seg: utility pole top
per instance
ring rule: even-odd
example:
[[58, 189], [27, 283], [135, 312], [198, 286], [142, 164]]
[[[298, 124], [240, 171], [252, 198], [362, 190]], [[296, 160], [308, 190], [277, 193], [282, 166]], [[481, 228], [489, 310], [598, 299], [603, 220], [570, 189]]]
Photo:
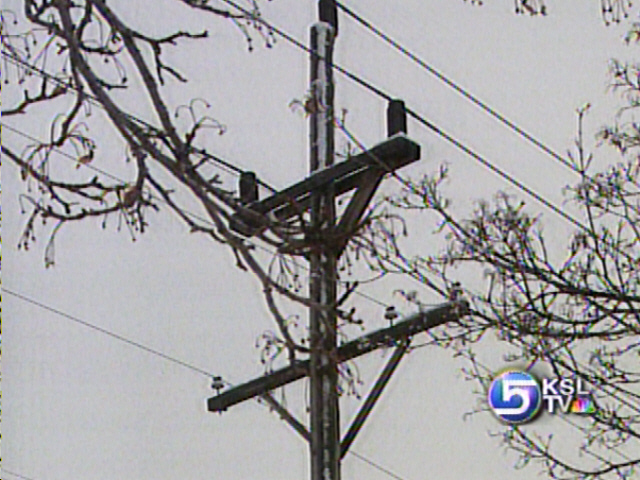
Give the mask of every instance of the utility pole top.
[[334, 31], [334, 39], [338, 34], [338, 22], [337, 7], [334, 0], [319, 0], [318, 6], [319, 12], [319, 20], [329, 24], [333, 27]]

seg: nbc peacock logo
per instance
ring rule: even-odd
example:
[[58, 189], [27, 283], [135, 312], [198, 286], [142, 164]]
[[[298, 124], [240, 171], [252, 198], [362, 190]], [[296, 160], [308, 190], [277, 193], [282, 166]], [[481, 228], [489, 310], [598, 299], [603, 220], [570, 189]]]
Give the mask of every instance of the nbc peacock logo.
[[596, 409], [593, 400], [589, 398], [580, 397], [573, 400], [573, 401], [569, 410], [570, 413], [581, 414], [588, 414], [595, 413]]

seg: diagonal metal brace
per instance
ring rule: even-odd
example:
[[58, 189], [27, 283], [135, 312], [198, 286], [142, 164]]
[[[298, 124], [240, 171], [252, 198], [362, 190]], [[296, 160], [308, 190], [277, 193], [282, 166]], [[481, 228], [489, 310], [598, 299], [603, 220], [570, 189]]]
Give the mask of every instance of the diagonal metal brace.
[[410, 339], [405, 339], [397, 346], [382, 372], [350, 426], [341, 443], [341, 450], [340, 457], [344, 458], [350, 447], [370, 414], [399, 363], [409, 347]]

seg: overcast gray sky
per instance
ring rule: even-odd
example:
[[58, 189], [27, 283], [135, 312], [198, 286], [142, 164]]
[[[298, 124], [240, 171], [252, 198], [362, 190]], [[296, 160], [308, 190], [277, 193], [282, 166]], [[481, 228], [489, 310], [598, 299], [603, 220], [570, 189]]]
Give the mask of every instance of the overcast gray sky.
[[[3, 298], [3, 468], [37, 480], [172, 479], [298, 479], [307, 477], [307, 447], [299, 437], [264, 406], [248, 401], [219, 416], [206, 412], [205, 399], [212, 395], [207, 376], [167, 361], [6, 294]], [[235, 268], [232, 253], [208, 240], [188, 233], [187, 228], [166, 211], [150, 216], [151, 229], [134, 242], [112, 222], [103, 231], [97, 221], [63, 228], [56, 244], [56, 267], [43, 268], [44, 236], [27, 253], [16, 248], [26, 218], [20, 215], [18, 196], [23, 190], [18, 170], [9, 162], [2, 170], [3, 192], [4, 287], [239, 384], [263, 373], [254, 339], [273, 325], [255, 278]], [[549, 1], [547, 18], [515, 16], [512, 0], [494, 0], [480, 9], [460, 0], [407, 0], [399, 2], [344, 0], [355, 10], [420, 56], [561, 153], [571, 146], [575, 134], [576, 108], [590, 101], [593, 109], [586, 123], [589, 135], [614, 116], [616, 100], [608, 90], [607, 65], [611, 56], [630, 57], [622, 42], [623, 28], [602, 26], [598, 1]], [[240, 32], [227, 20], [185, 15], [165, 1], [110, 2], [153, 33], [184, 23], [211, 30], [209, 40], [182, 43], [167, 55], [192, 79], [187, 85], [169, 82], [164, 95], [176, 106], [198, 96], [212, 103], [211, 114], [229, 128], [226, 134], [208, 141], [206, 148], [231, 162], [256, 171], [260, 177], [280, 189], [307, 175], [307, 121], [288, 106], [307, 91], [308, 57], [281, 40], [268, 50], [258, 40], [251, 54]], [[539, 479], [535, 467], [513, 474], [514, 455], [506, 454], [486, 431], [500, 427], [493, 418], [483, 414], [464, 421], [463, 415], [474, 408], [477, 398], [459, 370], [464, 363], [435, 347], [415, 350], [403, 362], [352, 450], [406, 479]], [[561, 187], [573, 179], [571, 174], [522, 141], [341, 14], [335, 60], [395, 96], [556, 203], [562, 203]], [[446, 161], [451, 169], [450, 193], [459, 211], [504, 186], [494, 175], [411, 121], [409, 135], [422, 145], [422, 161], [402, 172], [414, 178]], [[347, 125], [365, 145], [371, 146], [384, 137], [384, 102], [337, 75], [336, 107], [348, 109]], [[308, 39], [316, 8], [313, 1], [277, 0], [261, 3], [264, 17], [299, 39]], [[363, 292], [405, 308], [392, 293], [395, 288], [415, 288], [431, 303], [441, 300], [408, 280], [393, 278], [367, 287]], [[431, 220], [411, 217], [409, 250], [426, 254], [441, 244], [433, 238]], [[389, 475], [351, 454], [343, 461], [343, 478], [389, 479]], [[26, 123], [16, 116], [2, 121], [38, 138], [47, 138], [51, 111]], [[543, 212], [548, 236], [560, 245], [572, 229], [528, 198], [531, 210]], [[358, 362], [367, 390], [389, 352], [377, 352]], [[361, 297], [356, 303], [371, 329], [382, 326], [382, 307]], [[98, 149], [94, 165], [122, 176], [128, 170], [113, 159], [121, 154]], [[304, 381], [287, 389], [287, 404], [304, 416]], [[502, 368], [501, 351], [484, 349], [482, 360], [493, 368]], [[12, 146], [26, 145], [25, 139], [5, 129], [1, 140]], [[357, 400], [345, 399], [342, 418], [346, 421], [357, 411]], [[132, 113], [149, 119], [148, 109], [132, 99]], [[615, 157], [605, 150], [597, 150], [602, 164]], [[21, 9], [17, 0], [4, 0], [5, 8]], [[388, 179], [383, 191], [397, 191], [398, 186]], [[564, 432], [560, 421], [543, 425]], [[337, 148], [345, 148], [347, 140], [338, 135]], [[235, 178], [226, 175], [229, 188], [235, 188]], [[480, 279], [464, 279], [480, 288]]]

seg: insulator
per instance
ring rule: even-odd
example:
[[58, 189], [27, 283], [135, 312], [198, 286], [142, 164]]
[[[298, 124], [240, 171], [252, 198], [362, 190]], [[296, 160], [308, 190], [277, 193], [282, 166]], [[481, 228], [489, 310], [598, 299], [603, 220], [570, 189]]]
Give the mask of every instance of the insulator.
[[396, 99], [389, 102], [387, 110], [387, 130], [388, 138], [398, 133], [407, 133], [407, 118], [406, 114], [405, 103], [401, 100]]
[[240, 174], [239, 187], [240, 197], [240, 201], [245, 204], [249, 204], [258, 200], [258, 187], [256, 173], [247, 171]]

